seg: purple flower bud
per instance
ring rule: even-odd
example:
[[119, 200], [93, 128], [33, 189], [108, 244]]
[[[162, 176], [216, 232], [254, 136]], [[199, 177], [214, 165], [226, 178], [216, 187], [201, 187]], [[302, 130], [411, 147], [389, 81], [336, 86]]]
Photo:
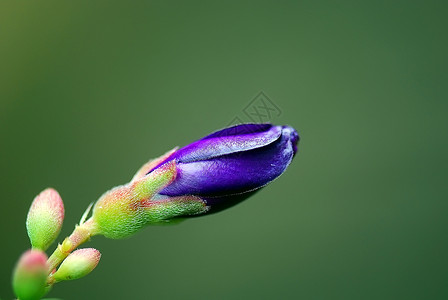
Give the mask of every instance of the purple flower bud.
[[282, 174], [289, 165], [297, 151], [297, 145], [299, 137], [295, 129], [288, 126], [275, 126], [271, 124], [242, 124], [215, 132], [174, 152], [164, 160], [146, 173], [148, 174], [169, 161], [176, 160], [177, 176], [173, 182], [162, 190], [159, 194], [171, 197], [189, 195], [194, 195], [206, 200], [208, 206], [214, 211], [233, 205], [249, 196], [255, 191], [264, 186]]

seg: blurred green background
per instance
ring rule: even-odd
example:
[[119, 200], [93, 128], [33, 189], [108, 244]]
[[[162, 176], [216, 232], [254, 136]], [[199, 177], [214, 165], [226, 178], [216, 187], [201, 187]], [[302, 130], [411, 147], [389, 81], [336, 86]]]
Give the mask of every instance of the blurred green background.
[[9, 280], [16, 260], [29, 245], [25, 229], [26, 212], [34, 196], [49, 185], [57, 189], [65, 201], [66, 217], [60, 240], [70, 233], [88, 204], [111, 187], [128, 182], [140, 165], [174, 146], [186, 144], [237, 119], [249, 121], [243, 110], [261, 90], [282, 112], [269, 117], [273, 123], [293, 125], [301, 133], [300, 152], [283, 177], [240, 205], [214, 215], [190, 220], [175, 226], [150, 227], [125, 241], [95, 238], [85, 246], [96, 247], [104, 254], [98, 268], [85, 279], [57, 284], [48, 296], [66, 299], [448, 299], [447, 184], [447, 80], [448, 26], [446, 1], [133, 1], [70, 2], [66, 1], [2, 1], [0, 5], [0, 153], [1, 226], [0, 295], [4, 300], [13, 298]]

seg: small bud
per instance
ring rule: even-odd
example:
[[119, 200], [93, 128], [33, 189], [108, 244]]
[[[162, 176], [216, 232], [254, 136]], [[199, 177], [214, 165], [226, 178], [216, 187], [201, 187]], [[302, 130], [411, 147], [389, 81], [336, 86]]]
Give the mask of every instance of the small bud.
[[87, 275], [98, 265], [101, 255], [99, 251], [93, 248], [86, 248], [84, 249], [80, 249], [73, 252], [64, 260], [58, 270], [53, 274], [53, 278], [57, 281], [71, 280], [78, 279]]
[[47, 264], [46, 266], [47, 257], [45, 253], [39, 250], [29, 250], [20, 257], [13, 274], [13, 287], [15, 295], [21, 300], [29, 300], [40, 299], [44, 294], [46, 290], [47, 270]]
[[26, 224], [28, 235], [30, 239], [32, 247], [45, 251], [57, 237], [61, 229], [64, 216], [64, 206], [61, 198], [57, 191], [51, 188], [48, 188], [40, 193], [33, 201], [27, 216]]

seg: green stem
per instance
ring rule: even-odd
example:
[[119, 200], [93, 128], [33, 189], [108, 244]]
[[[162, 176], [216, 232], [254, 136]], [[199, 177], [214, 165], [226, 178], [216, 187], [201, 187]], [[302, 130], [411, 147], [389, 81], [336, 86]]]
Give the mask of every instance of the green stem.
[[[74, 250], [79, 246], [90, 239], [90, 237], [95, 235], [98, 233], [96, 224], [92, 218], [91, 218], [84, 223], [76, 226], [72, 234], [63, 241], [61, 245], [60, 243], [47, 261], [49, 274], [51, 274], [54, 269]], [[51, 277], [49, 275], [49, 280]]]

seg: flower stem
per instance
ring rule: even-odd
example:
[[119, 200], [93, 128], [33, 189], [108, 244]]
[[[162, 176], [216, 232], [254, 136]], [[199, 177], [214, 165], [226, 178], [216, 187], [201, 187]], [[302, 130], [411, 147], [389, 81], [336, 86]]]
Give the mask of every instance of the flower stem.
[[90, 239], [90, 237], [95, 235], [99, 232], [97, 232], [96, 224], [92, 218], [91, 218], [84, 223], [76, 226], [72, 234], [63, 241], [61, 245], [60, 243], [47, 261], [49, 274], [51, 274], [54, 269], [74, 250], [79, 246]]

